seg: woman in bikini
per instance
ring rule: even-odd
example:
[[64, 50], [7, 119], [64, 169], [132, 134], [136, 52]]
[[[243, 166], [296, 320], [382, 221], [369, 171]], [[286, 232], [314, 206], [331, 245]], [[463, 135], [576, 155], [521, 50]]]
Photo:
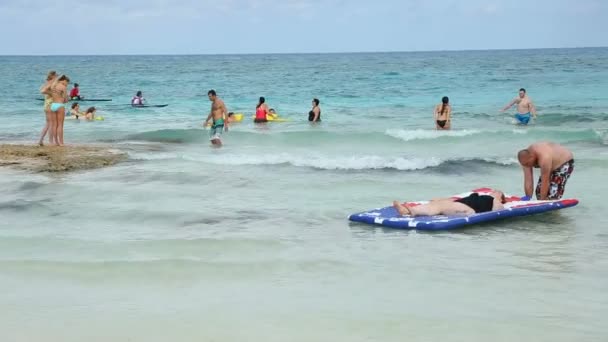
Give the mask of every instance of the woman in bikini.
[[[59, 79], [50, 86], [48, 93], [51, 96], [52, 102], [50, 106], [50, 110], [55, 117], [56, 121], [56, 127], [54, 132], [55, 140], [55, 144], [58, 146], [64, 146], [64, 141], [63, 137], [64, 133], [64, 122], [65, 118], [66, 104], [68, 101], [68, 96], [67, 87], [70, 81], [66, 75], [62, 75]], [[53, 132], [52, 127], [50, 132]]]
[[393, 207], [397, 210], [400, 215], [404, 216], [408, 215], [413, 217], [420, 216], [453, 215], [469, 215], [493, 211], [502, 210], [506, 201], [504, 193], [500, 191], [492, 191], [489, 195], [485, 195], [477, 193], [473, 193], [470, 195], [459, 199], [449, 198], [433, 200], [425, 204], [409, 207], [396, 201], [393, 202]]
[[43, 141], [50, 128], [49, 139], [49, 143], [54, 145], [55, 141], [54, 139], [55, 135], [54, 131], [56, 126], [56, 119], [55, 115], [51, 112], [50, 108], [52, 101], [52, 99], [49, 93], [50, 88], [57, 76], [57, 73], [54, 71], [50, 71], [47, 75], [46, 81], [39, 90], [44, 96], [44, 104], [43, 109], [45, 113], [46, 117], [46, 123], [41, 133], [39, 141], [39, 145], [42, 146], [44, 145]]
[[437, 130], [447, 130], [451, 129], [451, 107], [449, 103], [449, 97], [442, 97], [442, 103], [435, 107], [434, 115], [436, 127]]

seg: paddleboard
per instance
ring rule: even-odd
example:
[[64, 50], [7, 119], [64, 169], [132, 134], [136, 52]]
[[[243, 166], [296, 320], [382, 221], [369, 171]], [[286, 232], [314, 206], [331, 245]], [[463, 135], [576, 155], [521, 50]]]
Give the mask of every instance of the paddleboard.
[[130, 104], [127, 106], [131, 106], [133, 108], [161, 108], [169, 106], [167, 105], [169, 104], [155, 105], [130, 105]]

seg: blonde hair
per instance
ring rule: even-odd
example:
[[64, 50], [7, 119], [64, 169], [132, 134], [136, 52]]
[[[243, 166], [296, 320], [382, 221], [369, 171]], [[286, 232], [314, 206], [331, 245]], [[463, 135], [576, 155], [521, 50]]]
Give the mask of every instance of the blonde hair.
[[53, 70], [52, 70], [48, 72], [47, 77], [47, 81], [49, 81], [56, 77], [57, 76], [57, 72]]

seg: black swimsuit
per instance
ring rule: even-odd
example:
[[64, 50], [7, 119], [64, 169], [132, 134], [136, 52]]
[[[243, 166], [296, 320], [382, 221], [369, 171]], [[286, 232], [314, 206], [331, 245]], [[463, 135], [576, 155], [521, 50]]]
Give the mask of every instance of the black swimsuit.
[[444, 128], [447, 122], [447, 120], [438, 120], [436, 121], [439, 127]]
[[473, 193], [473, 194], [455, 201], [466, 205], [472, 209], [477, 213], [480, 213], [492, 211], [493, 205], [494, 197], [486, 195], [481, 195], [481, 196], [477, 193]]
[[[312, 109], [309, 113], [309, 116], [308, 121], [312, 121], [311, 122], [314, 120], [315, 114], [313, 110]], [[317, 119], [317, 121], [321, 121], [321, 111], [319, 111], [319, 115]]]

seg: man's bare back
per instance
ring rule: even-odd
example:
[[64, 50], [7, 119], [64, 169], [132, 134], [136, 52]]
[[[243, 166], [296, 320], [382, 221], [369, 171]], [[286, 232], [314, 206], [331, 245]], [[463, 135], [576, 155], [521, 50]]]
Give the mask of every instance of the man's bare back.
[[540, 177], [537, 184], [536, 191], [537, 199], [542, 200], [551, 199], [553, 200], [561, 198], [564, 192], [566, 183], [573, 171], [574, 167], [574, 160], [572, 152], [558, 144], [550, 142], [539, 142], [531, 145], [527, 148], [518, 152], [518, 159], [524, 174], [524, 190], [527, 197], [531, 196], [534, 188], [534, 168], [540, 169]]
[[[528, 147], [528, 150], [540, 158], [550, 158], [551, 162], [551, 170], [555, 170], [565, 163], [573, 159], [573, 155], [571, 151], [560, 145], [555, 143], [549, 142], [539, 142], [533, 144]], [[534, 166], [539, 168], [539, 165]]]

